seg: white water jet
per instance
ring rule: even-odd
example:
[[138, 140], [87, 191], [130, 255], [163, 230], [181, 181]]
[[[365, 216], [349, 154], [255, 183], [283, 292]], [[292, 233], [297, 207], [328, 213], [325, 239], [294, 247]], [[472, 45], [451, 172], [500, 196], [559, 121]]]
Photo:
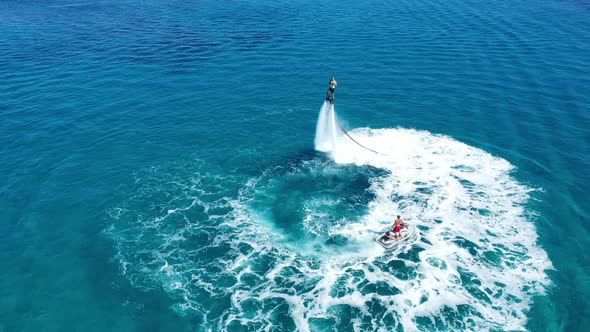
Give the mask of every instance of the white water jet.
[[336, 122], [336, 117], [334, 107], [334, 105], [326, 101], [325, 100], [319, 114], [316, 128], [315, 143], [315, 150], [323, 152], [330, 153], [335, 151], [337, 146], [338, 137], [341, 136], [341, 131]]

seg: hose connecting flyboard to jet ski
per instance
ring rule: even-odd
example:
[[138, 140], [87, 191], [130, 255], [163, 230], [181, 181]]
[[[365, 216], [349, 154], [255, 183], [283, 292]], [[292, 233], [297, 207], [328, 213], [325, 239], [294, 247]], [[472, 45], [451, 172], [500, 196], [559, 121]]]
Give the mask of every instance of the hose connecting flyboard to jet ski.
[[369, 148], [363, 145], [357, 141], [352, 137], [349, 134], [340, 124], [337, 120], [335, 121], [342, 132], [355, 143], [361, 147], [367, 150], [380, 155], [386, 156], [386, 154], [384, 154]]

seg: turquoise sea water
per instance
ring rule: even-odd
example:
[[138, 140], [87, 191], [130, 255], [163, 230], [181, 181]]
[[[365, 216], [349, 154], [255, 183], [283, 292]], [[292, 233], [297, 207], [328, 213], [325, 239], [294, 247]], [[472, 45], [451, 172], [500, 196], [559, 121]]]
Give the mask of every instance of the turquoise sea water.
[[[0, 331], [211, 331], [484, 330], [587, 331], [590, 327], [590, 223], [590, 172], [590, 6], [582, 0], [465, 1], [218, 1], [4, 1], [0, 2], [0, 213]], [[314, 150], [315, 131], [328, 80], [334, 74], [338, 80], [335, 110], [339, 120], [355, 139], [385, 155], [367, 152], [339, 136], [337, 149], [328, 154]], [[420, 238], [396, 252], [386, 252], [372, 240], [398, 213], [419, 227]]]

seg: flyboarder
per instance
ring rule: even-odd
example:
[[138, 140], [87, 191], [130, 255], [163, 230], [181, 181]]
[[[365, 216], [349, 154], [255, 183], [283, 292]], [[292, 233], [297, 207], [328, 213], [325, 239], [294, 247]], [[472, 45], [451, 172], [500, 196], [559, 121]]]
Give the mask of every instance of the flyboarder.
[[337, 84], [337, 82], [334, 77], [332, 77], [329, 83], [329, 88], [327, 92], [327, 95], [326, 100], [330, 102], [332, 104], [334, 104], [334, 95]]

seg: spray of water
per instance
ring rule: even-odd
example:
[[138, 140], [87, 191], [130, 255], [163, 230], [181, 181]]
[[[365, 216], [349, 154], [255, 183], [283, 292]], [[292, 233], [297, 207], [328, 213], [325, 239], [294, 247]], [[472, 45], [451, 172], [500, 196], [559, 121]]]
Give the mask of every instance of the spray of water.
[[386, 154], [372, 149], [361, 143], [342, 127], [339, 123], [335, 114], [334, 105], [326, 101], [325, 101], [321, 109], [316, 128], [315, 150], [328, 153], [333, 158], [336, 152], [342, 145], [337, 142], [343, 137], [347, 138], [359, 147], [373, 153], [386, 156]]
[[334, 105], [326, 101], [325, 101], [320, 111], [316, 127], [315, 146], [315, 150], [323, 152], [330, 153], [336, 150], [338, 138], [343, 134], [336, 121], [336, 117], [334, 109]]

